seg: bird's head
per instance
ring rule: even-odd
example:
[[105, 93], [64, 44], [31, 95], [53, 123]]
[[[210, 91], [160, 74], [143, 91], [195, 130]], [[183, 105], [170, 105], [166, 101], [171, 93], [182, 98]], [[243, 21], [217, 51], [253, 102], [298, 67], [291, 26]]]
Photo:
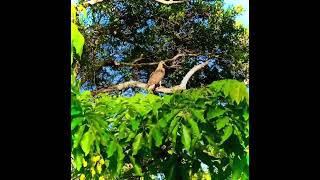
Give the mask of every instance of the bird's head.
[[164, 61], [160, 61], [158, 65], [158, 68], [163, 68], [163, 66], [167, 66]]

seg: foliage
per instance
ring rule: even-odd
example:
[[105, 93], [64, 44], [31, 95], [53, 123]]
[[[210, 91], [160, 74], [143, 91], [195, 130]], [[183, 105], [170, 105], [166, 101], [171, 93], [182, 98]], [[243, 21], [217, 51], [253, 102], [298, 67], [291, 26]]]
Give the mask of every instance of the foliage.
[[[87, 36], [83, 37], [78, 14], [84, 12], [83, 8], [72, 6], [72, 33], [71, 44], [72, 48], [71, 59], [72, 68], [71, 83], [71, 100], [72, 160], [72, 177], [82, 179], [138, 179], [142, 177], [150, 179], [159, 173], [163, 173], [166, 179], [196, 179], [201, 178], [210, 179], [248, 179], [248, 172], [249, 158], [248, 154], [249, 122], [248, 108], [249, 100], [247, 89], [244, 84], [236, 80], [226, 80], [216, 81], [205, 87], [187, 90], [162, 97], [151, 94], [146, 95], [139, 93], [132, 97], [113, 96], [106, 94], [99, 94], [93, 97], [90, 91], [80, 92], [81, 82], [73, 61], [79, 62], [83, 60], [83, 54], [84, 39], [91, 41]], [[207, 165], [209, 173], [201, 168], [202, 163]], [[166, 7], [164, 11], [169, 11]]]
[[[223, 0], [206, 1], [202, 0], [188, 1], [184, 3], [165, 5], [152, 0], [114, 0], [112, 1], [103, 1], [92, 6], [86, 7], [86, 17], [80, 12], [78, 16], [82, 21], [78, 20], [79, 28], [86, 38], [83, 56], [79, 61], [81, 68], [79, 74], [83, 83], [90, 87], [94, 85], [98, 87], [108, 86], [131, 80], [146, 82], [150, 74], [155, 68], [154, 66], [133, 67], [129, 66], [116, 66], [113, 62], [124, 62], [131, 63], [142, 55], [143, 59], [137, 63], [158, 62], [162, 60], [174, 57], [177, 53], [196, 53], [200, 56], [192, 57], [184, 57], [179, 59], [180, 68], [167, 68], [165, 78], [163, 84], [168, 87], [179, 84], [183, 77], [192, 67], [206, 59], [211, 59], [212, 63], [202, 72], [196, 73], [188, 84], [188, 87], [198, 87], [207, 85], [216, 80], [225, 79], [236, 79], [241, 81], [248, 77], [248, 70], [249, 50], [247, 29], [235, 21], [236, 16], [242, 12], [242, 8], [238, 6], [225, 9]], [[169, 67], [174, 62], [168, 62]]]
[[72, 150], [77, 174], [84, 174], [87, 178], [103, 176], [108, 179], [118, 178], [125, 179], [135, 176], [142, 176], [147, 179], [158, 173], [164, 173], [166, 179], [189, 179], [197, 173], [201, 172], [201, 163], [208, 165], [210, 173], [212, 179], [227, 179], [230, 175], [234, 179], [247, 179], [248, 173], [247, 154], [245, 150], [248, 145], [248, 93], [244, 84], [234, 80], [223, 80], [214, 82], [205, 88], [191, 89], [162, 97], [151, 94], [144, 95], [139, 93], [132, 97], [120, 97], [103, 94], [93, 97], [89, 91], [77, 95], [73, 102], [72, 115]]

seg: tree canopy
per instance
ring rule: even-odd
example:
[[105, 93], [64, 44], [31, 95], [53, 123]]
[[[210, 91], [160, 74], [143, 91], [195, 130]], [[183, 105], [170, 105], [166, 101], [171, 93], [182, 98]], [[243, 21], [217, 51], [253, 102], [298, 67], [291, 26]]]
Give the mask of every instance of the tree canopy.
[[[231, 180], [248, 179], [249, 165], [249, 98], [247, 86], [242, 81], [248, 78], [248, 30], [235, 22], [235, 16], [241, 12], [241, 7], [224, 9], [222, 0], [212, 1], [196, 0], [165, 5], [161, 0], [113, 0], [109, 1], [93, 0], [86, 2], [82, 1], [72, 6], [71, 43], [71, 121], [72, 139], [71, 143], [72, 179], [156, 179], [158, 175], [163, 179], [173, 180], [186, 179], [233, 179]], [[166, 91], [161, 95], [142, 91], [152, 71], [156, 68], [160, 61], [167, 63], [163, 86]]]
[[[132, 80], [146, 83], [150, 74], [161, 60], [168, 60], [167, 72], [163, 82], [164, 87], [171, 87], [179, 84], [184, 76], [192, 67], [210, 59], [209, 65], [192, 76], [192, 81], [187, 82], [188, 87], [199, 87], [207, 85], [213, 81], [223, 79], [237, 79], [242, 81], [248, 77], [248, 30], [234, 21], [236, 16], [242, 12], [241, 6], [227, 9], [223, 8], [223, 1], [219, 0], [212, 1], [194, 0], [175, 4], [167, 5], [151, 0], [115, 0], [100, 2], [88, 7], [80, 14], [78, 19], [79, 29], [85, 35], [86, 41], [81, 59], [77, 59], [81, 67], [79, 74], [84, 85], [84, 89], [101, 88], [110, 86]], [[138, 88], [133, 88], [128, 91], [139, 92]], [[179, 54], [178, 58], [172, 59]]]

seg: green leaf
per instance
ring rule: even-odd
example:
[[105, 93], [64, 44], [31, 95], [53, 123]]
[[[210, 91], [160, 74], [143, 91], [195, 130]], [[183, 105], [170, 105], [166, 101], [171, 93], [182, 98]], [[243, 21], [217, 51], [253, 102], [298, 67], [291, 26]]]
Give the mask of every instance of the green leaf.
[[248, 108], [244, 108], [246, 109], [243, 111], [243, 118], [247, 121], [249, 119], [249, 115]]
[[77, 54], [81, 57], [83, 49], [84, 42], [85, 40], [83, 36], [78, 29], [77, 25], [73, 23], [71, 23], [71, 39], [72, 45], [75, 49]]
[[249, 96], [248, 94], [246, 85], [242, 82], [240, 82], [236, 80], [220, 80], [222, 81], [215, 82], [208, 86], [218, 92], [222, 91], [226, 97], [229, 96], [230, 96], [230, 98], [238, 104], [244, 99], [246, 99], [248, 105], [249, 103]]
[[243, 145], [244, 146], [245, 146], [243, 140], [241, 131], [240, 131], [236, 125], [233, 125], [233, 132], [237, 137], [239, 141], [239, 143]]
[[76, 7], [75, 5], [71, 5], [71, 16], [72, 20], [76, 20], [76, 10], [77, 12]]
[[242, 165], [241, 160], [236, 157], [235, 157], [232, 164], [232, 180], [238, 180], [241, 176], [242, 170], [243, 172], [243, 163]]
[[249, 124], [247, 121], [244, 132], [246, 138], [250, 137], [249, 136]]
[[241, 87], [234, 85], [232, 89], [230, 91], [230, 96], [238, 105], [242, 99], [242, 96], [241, 96], [239, 88]]
[[239, 92], [242, 97], [241, 99], [243, 100], [244, 98], [246, 101], [247, 105], [249, 105], [249, 93], [245, 84], [241, 82], [239, 86], [241, 86], [239, 88]]
[[222, 90], [225, 96], [229, 96], [230, 94], [231, 89], [232, 91], [233, 86], [232, 81], [228, 80], [227, 79], [224, 83]]
[[182, 138], [181, 136], [182, 140], [182, 143], [188, 152], [190, 149], [191, 138], [189, 130], [186, 126], [182, 124]]
[[165, 104], [169, 104], [172, 97], [173, 96], [167, 95], [166, 94], [163, 98], [164, 105]]
[[165, 128], [167, 125], [167, 121], [163, 118], [162, 118], [158, 121], [160, 126], [160, 127]]
[[96, 151], [99, 155], [100, 153], [100, 138], [98, 137], [96, 138], [99, 140], [95, 141], [96, 149]]
[[174, 129], [177, 124], [180, 118], [181, 117], [177, 117], [177, 115], [171, 122], [170, 124], [168, 133], [171, 133], [173, 129], [173, 127]]
[[81, 125], [84, 119], [84, 117], [75, 117], [77, 118], [73, 118], [71, 124], [71, 130], [72, 130], [78, 126]]
[[152, 109], [151, 107], [145, 106], [144, 106], [141, 104], [140, 104], [135, 103], [131, 105], [134, 107], [134, 108], [136, 112], [137, 112], [142, 116], [144, 116], [149, 113]]
[[124, 142], [130, 142], [130, 140], [136, 136], [136, 133], [131, 131], [128, 136], [127, 140]]
[[113, 154], [117, 149], [116, 148], [117, 144], [116, 141], [112, 140], [114, 141], [111, 141], [107, 147], [107, 156], [108, 158], [112, 156]]
[[215, 91], [220, 92], [226, 80], [221, 80], [219, 81], [215, 81], [208, 86], [209, 88]]
[[206, 135], [205, 136], [206, 139], [210, 145], [215, 145], [215, 143], [213, 137]]
[[101, 141], [101, 145], [106, 146], [107, 146], [109, 139], [109, 137], [107, 133], [102, 133], [100, 143]]
[[206, 101], [207, 103], [206, 99], [202, 98], [201, 98], [197, 99], [197, 101], [195, 103], [196, 107], [199, 108], [204, 109], [206, 106]]
[[217, 129], [218, 130], [222, 129], [224, 126], [225, 128], [225, 126], [229, 121], [229, 117], [225, 117], [227, 116], [220, 118], [216, 121], [216, 125]]
[[86, 157], [90, 151], [95, 139], [95, 138], [90, 130], [88, 131], [84, 134], [82, 139], [80, 143], [81, 147], [85, 154]]
[[229, 125], [224, 128], [224, 133], [222, 137], [221, 138], [221, 143], [223, 143], [225, 141], [232, 135], [233, 129], [231, 125]]
[[222, 109], [218, 107], [214, 109], [212, 108], [210, 108], [207, 114], [207, 119], [211, 119], [222, 115], [227, 111], [224, 109]]
[[80, 171], [82, 166], [82, 164], [83, 154], [81, 153], [76, 153], [75, 158], [75, 163], [77, 171]]
[[172, 132], [172, 140], [174, 147], [176, 143], [177, 133], [179, 125], [176, 125]]
[[142, 176], [143, 175], [142, 172], [141, 168], [136, 162], [134, 157], [130, 156], [130, 160], [133, 166], [135, 174], [138, 176]]
[[191, 109], [192, 115], [197, 118], [195, 119], [199, 119], [201, 122], [206, 123], [206, 122], [204, 118], [204, 110], [201, 110]]
[[141, 147], [142, 143], [141, 144], [142, 140], [142, 135], [144, 134], [140, 133], [135, 137], [132, 147], [132, 151], [133, 150], [132, 154], [133, 156], [136, 155]]
[[77, 148], [82, 137], [85, 127], [84, 125], [82, 126], [80, 126], [80, 127], [76, 133], [74, 135], [73, 148]]
[[131, 121], [131, 125], [133, 131], [134, 131], [138, 130], [140, 122], [135, 119], [131, 119], [130, 123]]
[[173, 111], [169, 111], [171, 112], [167, 114], [163, 117], [166, 121], [167, 122], [169, 122], [171, 120], [173, 120], [171, 119], [177, 116], [177, 114], [182, 110], [178, 109], [174, 109]]
[[78, 101], [74, 98], [72, 98], [71, 111], [71, 117], [77, 116], [81, 114], [81, 108]]
[[118, 151], [117, 158], [117, 172], [119, 175], [123, 165], [123, 160], [125, 156], [123, 152], [123, 151], [122, 147], [118, 144], [117, 145], [117, 153]]
[[154, 117], [155, 116], [158, 120], [159, 108], [163, 107], [162, 106], [162, 104], [158, 103], [155, 103], [151, 104], [151, 105]]
[[127, 122], [124, 122], [120, 125], [119, 130], [119, 139], [121, 139], [125, 138], [126, 123]]
[[[108, 159], [109, 163], [108, 165], [108, 169], [110, 172], [110, 174], [112, 177], [117, 176], [117, 161], [118, 163], [117, 158], [117, 153], [113, 153], [115, 154], [109, 158]], [[116, 147], [115, 149], [117, 149]]]
[[147, 136], [147, 146], [150, 150], [152, 147], [152, 130], [150, 130], [149, 134]]
[[71, 116], [77, 116], [81, 114], [81, 110], [77, 108], [72, 108], [71, 111]]
[[196, 140], [197, 139], [201, 139], [201, 135], [198, 125], [191, 117], [187, 117], [187, 120], [191, 127], [193, 134]]
[[155, 126], [152, 130], [152, 136], [155, 141], [155, 145], [156, 147], [160, 147], [160, 146], [162, 143], [163, 136], [162, 135], [159, 128]]

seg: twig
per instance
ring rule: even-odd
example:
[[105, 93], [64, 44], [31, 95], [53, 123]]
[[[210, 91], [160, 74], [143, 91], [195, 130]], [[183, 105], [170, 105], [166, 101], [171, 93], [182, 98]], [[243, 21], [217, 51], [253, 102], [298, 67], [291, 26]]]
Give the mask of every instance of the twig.
[[143, 56], [143, 54], [141, 54], [139, 58], [135, 59], [133, 62], [133, 64], [137, 63], [139, 61], [144, 59]]

